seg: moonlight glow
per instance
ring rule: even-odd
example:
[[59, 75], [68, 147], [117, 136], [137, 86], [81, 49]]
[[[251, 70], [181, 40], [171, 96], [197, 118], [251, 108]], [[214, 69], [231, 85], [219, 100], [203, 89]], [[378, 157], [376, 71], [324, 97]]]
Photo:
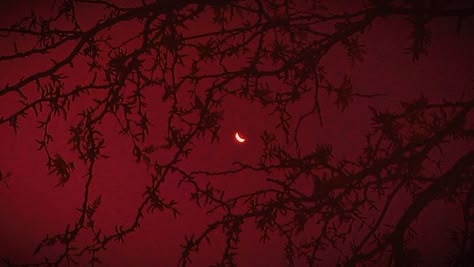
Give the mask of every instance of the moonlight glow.
[[240, 143], [242, 143], [246, 141], [246, 139], [241, 137], [237, 131], [235, 134], [235, 139]]

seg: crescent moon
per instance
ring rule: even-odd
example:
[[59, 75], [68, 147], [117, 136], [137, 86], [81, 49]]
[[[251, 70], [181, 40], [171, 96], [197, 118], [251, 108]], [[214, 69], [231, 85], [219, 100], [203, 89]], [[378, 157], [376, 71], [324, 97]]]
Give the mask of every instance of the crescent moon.
[[246, 141], [246, 139], [241, 137], [237, 131], [235, 134], [235, 138], [238, 142], [242, 143]]

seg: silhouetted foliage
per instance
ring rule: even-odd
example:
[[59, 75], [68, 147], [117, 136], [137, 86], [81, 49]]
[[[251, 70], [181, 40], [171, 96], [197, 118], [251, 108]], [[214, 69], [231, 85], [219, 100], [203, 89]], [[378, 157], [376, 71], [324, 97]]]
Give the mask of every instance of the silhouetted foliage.
[[[209, 0], [138, 1], [126, 6], [107, 0], [55, 0], [49, 16], [39, 15], [34, 11], [14, 24], [0, 29], [1, 38], [11, 42], [12, 51], [3, 51], [0, 60], [4, 62], [47, 56], [50, 64], [0, 88], [0, 99], [16, 97], [20, 105], [0, 117], [0, 125], [8, 125], [16, 132], [21, 131], [22, 121], [36, 119], [43, 136], [37, 140], [38, 150], [44, 152], [49, 173], [58, 177], [57, 185], [66, 186], [69, 181], [82, 175], [74, 170], [84, 165], [87, 170], [83, 199], [78, 218], [63, 230], [40, 241], [34, 253], [40, 255], [45, 247], [61, 244], [62, 254], [31, 265], [43, 266], [72, 264], [87, 256], [90, 264], [100, 263], [101, 252], [112, 242], [126, 242], [127, 236], [139, 230], [141, 220], [150, 213], [162, 212], [181, 217], [179, 202], [165, 198], [160, 190], [165, 183], [191, 186], [190, 201], [218, 217], [201, 231], [184, 237], [179, 266], [189, 266], [194, 254], [211, 241], [213, 232], [223, 231], [225, 237], [222, 254], [214, 266], [235, 266], [244, 223], [254, 222], [263, 242], [277, 235], [285, 240], [285, 253], [289, 267], [302, 260], [309, 266], [318, 265], [326, 253], [336, 253], [340, 266], [360, 266], [376, 262], [390, 263], [394, 266], [416, 266], [420, 260], [420, 251], [408, 243], [414, 237], [413, 224], [421, 212], [435, 200], [447, 200], [463, 207], [463, 225], [452, 232], [453, 250], [450, 265], [468, 267], [474, 257], [473, 251], [474, 151], [468, 149], [448, 168], [440, 168], [444, 157], [432, 153], [447, 147], [455, 140], [471, 141], [474, 134], [471, 115], [474, 104], [472, 96], [435, 103], [425, 96], [403, 102], [398, 111], [383, 111], [369, 106], [372, 115], [371, 128], [367, 130], [365, 148], [355, 160], [337, 159], [330, 144], [317, 144], [311, 152], [302, 152], [298, 133], [308, 117], [316, 116], [324, 130], [324, 112], [320, 105], [320, 95], [327, 93], [339, 111], [344, 112], [357, 98], [370, 98], [376, 102], [379, 95], [357, 92], [350, 76], [345, 74], [342, 81], [331, 81], [321, 61], [337, 45], [344, 48], [351, 64], [356, 67], [369, 51], [360, 38], [381, 19], [397, 16], [405, 18], [411, 31], [405, 51], [416, 61], [428, 52], [431, 40], [430, 22], [443, 18], [454, 21], [453, 31], [461, 30], [463, 20], [474, 15], [474, 6], [452, 7], [450, 1], [392, 1], [376, 0], [349, 12], [332, 12], [323, 1]], [[116, 121], [124, 140], [134, 145], [130, 155], [152, 173], [133, 221], [126, 225], [116, 225], [114, 229], [100, 229], [95, 224], [95, 214], [100, 212], [101, 196], [92, 196], [89, 189], [94, 180], [97, 162], [115, 156], [105, 154], [108, 139], [100, 127], [105, 119]], [[192, 154], [197, 138], [219, 143], [226, 98], [238, 98], [270, 108], [272, 116], [278, 116], [278, 125], [260, 135], [263, 149], [258, 163], [237, 162], [228, 170], [189, 170], [180, 165]], [[203, 185], [199, 177], [234, 175], [245, 170], [265, 177], [269, 187], [231, 196], [210, 182]], [[163, 140], [149, 140], [151, 120], [146, 90], [160, 91], [162, 105], [168, 110]], [[69, 158], [50, 148], [54, 140], [51, 128], [53, 120], [67, 120], [70, 126], [68, 144], [77, 157]], [[413, 199], [398, 219], [387, 226], [386, 216], [393, 200], [402, 193]], [[90, 19], [95, 25], [84, 27], [79, 16], [80, 10], [101, 10], [103, 17]], [[308, 113], [296, 115], [287, 107], [304, 99], [312, 99], [312, 108]], [[15, 176], [14, 169], [5, 174], [7, 166], [1, 166], [0, 186], [8, 186], [7, 182]], [[312, 181], [314, 189], [309, 195], [298, 186], [298, 182], [308, 178]], [[119, 40], [112, 34], [129, 22], [135, 23], [134, 29], [123, 32]], [[152, 156], [157, 153], [172, 153], [169, 161], [158, 161]], [[87, 76], [76, 80], [70, 73], [85, 67]], [[79, 247], [77, 240], [85, 232], [94, 237]], [[5, 264], [14, 266], [25, 264], [14, 259], [4, 259]], [[199, 22], [206, 26], [198, 31], [192, 26]], [[305, 233], [308, 227], [317, 227], [317, 233]], [[277, 80], [278, 89], [268, 86]], [[80, 111], [73, 107], [80, 101]]]

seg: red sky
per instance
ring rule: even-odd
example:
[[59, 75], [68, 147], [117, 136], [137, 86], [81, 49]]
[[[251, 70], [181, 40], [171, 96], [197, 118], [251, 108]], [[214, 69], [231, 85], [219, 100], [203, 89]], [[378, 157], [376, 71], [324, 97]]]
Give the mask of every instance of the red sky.
[[[403, 19], [392, 18], [386, 20], [378, 19], [362, 40], [367, 47], [368, 54], [364, 62], [352, 68], [343, 48], [335, 47], [323, 60], [330, 77], [338, 82], [347, 72], [351, 75], [354, 88], [364, 93], [378, 93], [386, 95], [369, 99], [357, 99], [342, 113], [334, 107], [334, 98], [321, 93], [321, 106], [324, 126], [319, 126], [318, 118], [314, 116], [306, 120], [299, 136], [303, 151], [312, 149], [317, 144], [332, 143], [336, 157], [352, 159], [359, 154], [370, 126], [369, 105], [383, 110], [400, 108], [399, 102], [419, 96], [422, 92], [431, 100], [437, 102], [444, 98], [455, 100], [464, 92], [471, 88], [474, 66], [474, 24], [468, 20], [460, 35], [455, 34], [455, 21], [440, 20], [432, 24], [433, 36], [429, 54], [417, 62], [412, 62], [411, 57], [403, 53], [403, 49], [409, 45], [407, 37], [410, 31]], [[41, 136], [34, 116], [20, 120], [20, 128], [17, 135], [6, 125], [0, 125], [0, 171], [13, 173], [8, 180], [8, 188], [0, 184], [0, 255], [22, 263], [42, 259], [31, 255], [34, 249], [44, 235], [62, 232], [68, 223], [73, 223], [79, 214], [75, 209], [82, 203], [85, 168], [78, 163], [70, 182], [63, 187], [55, 187], [58, 178], [47, 173], [45, 152], [37, 150], [36, 139]], [[212, 218], [189, 200], [190, 187], [177, 188], [178, 177], [170, 177], [161, 192], [168, 198], [177, 199], [182, 215], [174, 219], [171, 213], [156, 213], [145, 216], [138, 231], [128, 236], [124, 244], [113, 243], [100, 255], [105, 266], [174, 266], [177, 262], [185, 235], [202, 231]], [[114, 224], [128, 225], [133, 219], [150, 175], [143, 165], [135, 163], [132, 153], [132, 144], [117, 134], [118, 126], [111, 118], [103, 121], [101, 128], [106, 136], [106, 153], [112, 157], [98, 163], [90, 196], [102, 195], [102, 203], [96, 216], [97, 224], [107, 232], [112, 232]], [[188, 170], [226, 170], [236, 161], [256, 163], [262, 148], [259, 137], [265, 129], [273, 131], [278, 117], [269, 114], [270, 110], [234, 97], [230, 97], [224, 101], [224, 118], [220, 135], [220, 142], [211, 144], [209, 138], [197, 140], [192, 156], [179, 165]], [[446, 247], [442, 229], [454, 225], [455, 219], [452, 212], [455, 208], [436, 203], [417, 220], [418, 234], [417, 240], [423, 249], [427, 266], [429, 262], [436, 262]], [[286, 266], [282, 246], [282, 240], [276, 237], [264, 245], [260, 244], [252, 223], [247, 223], [244, 227], [238, 261], [239, 266]], [[210, 181], [231, 195], [250, 191], [265, 185], [265, 176], [248, 171], [234, 175], [210, 178], [200, 177], [202, 184]], [[168, 108], [161, 103], [161, 91], [148, 90], [148, 114], [152, 124], [148, 143], [161, 144]], [[0, 63], [0, 86], [14, 82], [17, 78], [50, 65], [43, 57], [24, 61]], [[66, 159], [73, 160], [75, 155], [69, 151], [67, 128], [78, 118], [71, 115], [68, 121], [57, 120], [51, 125], [54, 141], [50, 150], [60, 152]], [[27, 2], [11, 1], [1, 5], [1, 27], [5, 27], [18, 18], [28, 13]], [[216, 234], [211, 245], [203, 247], [201, 252], [192, 256], [195, 267], [217, 261], [216, 254], [221, 248], [223, 237]], [[447, 168], [466, 148], [466, 144], [454, 143], [445, 153]], [[17, 106], [16, 95], [9, 98], [1, 97], [0, 116], [10, 114]], [[68, 70], [70, 86], [88, 77], [86, 69]], [[295, 113], [306, 112], [310, 107], [310, 102], [305, 100], [291, 108]], [[233, 138], [236, 129], [246, 135], [247, 143], [237, 144]], [[12, 39], [0, 38], [1, 51], [10, 51]], [[131, 23], [113, 34], [118, 38], [134, 28]], [[57, 249], [45, 249], [41, 257], [54, 256]], [[74, 113], [81, 110], [87, 103], [79, 101], [73, 108]], [[408, 200], [400, 199], [398, 209], [403, 210]], [[153, 157], [167, 157], [159, 151]], [[89, 22], [84, 15], [84, 26]], [[209, 26], [202, 21], [201, 28]]]

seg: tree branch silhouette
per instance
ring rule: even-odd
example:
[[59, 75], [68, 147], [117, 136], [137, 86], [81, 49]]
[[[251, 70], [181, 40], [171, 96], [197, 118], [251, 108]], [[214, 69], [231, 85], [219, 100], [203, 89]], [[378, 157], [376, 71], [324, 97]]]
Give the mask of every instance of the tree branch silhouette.
[[[442, 158], [433, 153], [460, 139], [470, 143], [474, 134], [471, 122], [474, 98], [465, 96], [459, 99], [431, 102], [423, 96], [404, 102], [399, 111], [380, 111], [370, 106], [372, 125], [367, 131], [365, 148], [355, 160], [337, 159], [332, 144], [318, 144], [309, 152], [303, 152], [299, 133], [309, 117], [316, 117], [324, 130], [324, 111], [321, 106], [321, 93], [326, 92], [338, 111], [342, 112], [361, 97], [377, 101], [383, 92], [360, 92], [355, 90], [350, 75], [344, 75], [342, 81], [332, 81], [321, 61], [336, 47], [344, 48], [352, 66], [362, 63], [368, 51], [360, 39], [381, 19], [404, 17], [412, 32], [406, 52], [418, 61], [428, 51], [431, 40], [430, 22], [440, 19], [456, 20], [458, 33], [465, 19], [474, 16], [474, 7], [455, 8], [440, 1], [373, 1], [350, 12], [333, 12], [319, 1], [216, 1], [206, 0], [144, 1], [133, 6], [123, 6], [113, 1], [97, 0], [67, 0], [55, 2], [50, 11], [50, 17], [32, 14], [7, 27], [0, 27], [0, 36], [11, 43], [12, 49], [0, 56], [0, 63], [43, 59], [50, 64], [19, 79], [7, 82], [0, 90], [0, 99], [15, 99], [20, 104], [0, 115], [0, 125], [9, 125], [17, 134], [23, 121], [35, 119], [42, 137], [36, 140], [39, 150], [44, 153], [49, 174], [58, 177], [57, 186], [65, 186], [79, 175], [76, 169], [85, 168], [83, 195], [77, 218], [56, 234], [44, 236], [33, 253], [40, 256], [45, 248], [60, 245], [61, 254], [35, 263], [18, 262], [14, 259], [3, 259], [7, 266], [47, 266], [74, 265], [86, 257], [90, 265], [101, 264], [100, 255], [113, 242], [125, 242], [127, 237], [138, 230], [144, 217], [155, 212], [169, 213], [178, 218], [183, 215], [177, 200], [164, 197], [163, 185], [176, 183], [177, 187], [190, 186], [189, 200], [216, 217], [201, 231], [185, 236], [178, 266], [190, 266], [194, 255], [221, 230], [225, 238], [222, 252], [213, 266], [235, 266], [244, 223], [254, 225], [264, 242], [276, 236], [285, 240], [285, 254], [288, 266], [298, 266], [301, 259], [309, 266], [317, 266], [327, 252], [337, 253], [339, 266], [362, 266], [381, 260], [395, 266], [413, 266], [419, 262], [419, 250], [410, 247], [413, 223], [432, 202], [439, 199], [451, 201], [463, 207], [463, 227], [452, 235], [460, 242], [450, 261], [457, 266], [467, 266], [472, 253], [473, 223], [472, 207], [474, 155], [472, 149], [460, 156], [450, 168], [437, 173], [430, 166], [440, 166]], [[106, 229], [97, 227], [95, 215], [99, 211], [103, 196], [92, 196], [91, 186], [96, 179], [97, 163], [115, 155], [106, 155], [107, 136], [101, 127], [106, 119], [113, 119], [124, 139], [132, 145], [131, 157], [150, 172], [150, 179], [144, 187], [141, 201], [128, 224]], [[237, 98], [269, 108], [278, 121], [274, 131], [265, 131], [261, 136], [262, 149], [258, 163], [236, 161], [225, 170], [189, 169], [183, 164], [194, 151], [198, 138], [218, 143], [226, 106], [224, 99]], [[245, 173], [264, 177], [268, 187], [232, 195], [211, 182], [203, 183], [201, 177], [219, 177]], [[150, 140], [152, 125], [148, 95], [151, 90], [158, 91], [167, 114], [162, 141]], [[62, 119], [70, 125], [68, 144], [76, 158], [67, 158], [64, 151], [51, 148], [54, 138], [50, 126], [53, 121]], [[413, 200], [393, 224], [388, 226], [387, 218], [395, 198], [401, 195], [410, 196]], [[89, 28], [83, 25], [81, 9], [100, 10], [104, 13]], [[311, 99], [311, 109], [301, 114], [293, 114], [289, 106]], [[127, 23], [134, 23], [134, 29], [118, 37], [113, 34]], [[8, 186], [6, 178], [14, 180], [15, 172], [0, 172], [0, 184]], [[78, 83], [71, 75], [85, 69], [87, 77]], [[302, 190], [299, 183], [310, 178], [312, 193]], [[88, 234], [94, 236], [84, 244], [78, 241], [80, 236]], [[156, 160], [157, 152], [168, 156], [167, 160]], [[194, 30], [193, 26], [201, 20], [205, 28]], [[80, 102], [79, 114], [72, 113]], [[271, 88], [272, 79], [280, 88]], [[310, 233], [310, 227], [316, 227], [316, 233]]]

